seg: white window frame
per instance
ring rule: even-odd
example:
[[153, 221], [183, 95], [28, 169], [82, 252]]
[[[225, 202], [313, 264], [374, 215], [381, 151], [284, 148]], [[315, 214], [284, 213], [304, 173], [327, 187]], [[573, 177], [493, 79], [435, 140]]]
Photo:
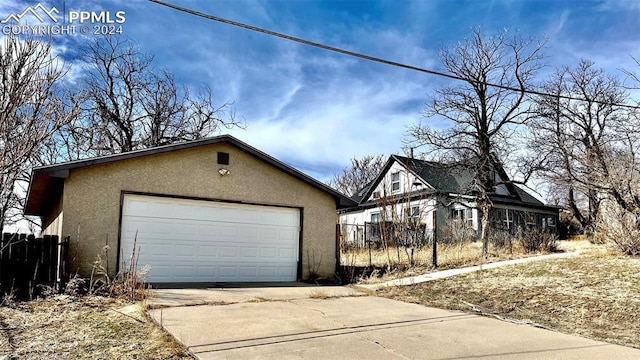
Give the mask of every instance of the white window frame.
[[371, 223], [379, 223], [380, 221], [380, 213], [378, 212], [374, 213], [371, 213], [370, 216]]
[[460, 220], [464, 225], [469, 227], [473, 227], [473, 209], [471, 208], [454, 208], [453, 211], [453, 219], [456, 220]]
[[512, 215], [510, 219], [510, 209], [504, 209], [505, 211], [505, 217], [503, 221], [505, 223], [506, 227], [506, 229], [511, 229], [513, 225], [514, 221], [513, 217]]
[[556, 226], [556, 222], [555, 217], [551, 216], [550, 216], [548, 217], [547, 218], [547, 226], [553, 228], [557, 227]]
[[464, 211], [464, 221], [467, 226], [472, 227], [473, 227], [473, 209], [471, 208], [465, 208]]
[[[391, 187], [392, 193], [395, 193], [400, 191], [400, 172], [395, 172], [391, 174]], [[397, 180], [395, 179], [397, 176]]]

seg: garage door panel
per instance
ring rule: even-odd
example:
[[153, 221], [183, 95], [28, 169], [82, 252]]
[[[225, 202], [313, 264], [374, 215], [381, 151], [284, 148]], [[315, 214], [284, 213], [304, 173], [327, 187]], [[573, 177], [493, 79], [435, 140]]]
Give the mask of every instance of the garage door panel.
[[196, 269], [198, 270], [198, 277], [201, 278], [211, 278], [215, 277], [216, 273], [215, 271], [215, 267], [211, 266], [200, 266]]
[[260, 250], [260, 257], [264, 259], [273, 259], [277, 257], [277, 248], [273, 247], [262, 247]]
[[177, 279], [178, 278], [182, 278], [186, 277], [189, 278], [193, 278], [194, 274], [194, 266], [192, 265], [176, 265], [178, 266], [174, 266], [174, 273]]
[[258, 258], [258, 254], [259, 252], [257, 247], [252, 247], [246, 246], [248, 247], [244, 247], [240, 250], [242, 258], [251, 260], [252, 259], [256, 259]]
[[241, 266], [239, 270], [240, 276], [245, 277], [257, 277], [258, 275], [258, 270], [257, 266]]
[[280, 248], [279, 251], [279, 256], [277, 256], [281, 259], [291, 259], [295, 258], [296, 254], [292, 249]]
[[296, 279], [299, 241], [299, 211], [295, 209], [165, 198], [137, 195], [126, 195], [123, 205], [123, 214], [121, 236], [122, 250], [126, 260], [131, 254], [133, 240], [137, 234], [138, 264], [140, 268], [148, 264], [152, 268], [146, 280], [152, 282], [211, 281], [288, 281]]
[[198, 254], [197, 252], [198, 257], [209, 258], [213, 258], [217, 257], [218, 251], [217, 247], [213, 246], [205, 245], [200, 245], [198, 249]]

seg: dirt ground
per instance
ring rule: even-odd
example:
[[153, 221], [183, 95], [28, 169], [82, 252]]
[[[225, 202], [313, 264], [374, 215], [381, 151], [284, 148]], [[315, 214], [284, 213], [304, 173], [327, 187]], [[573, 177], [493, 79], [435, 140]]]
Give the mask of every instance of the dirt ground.
[[378, 295], [429, 306], [479, 313], [512, 321], [520, 321], [569, 334], [573, 334], [626, 346], [640, 348], [640, 258], [632, 258], [616, 255], [604, 248], [593, 248], [583, 243], [565, 243], [566, 250], [581, 250], [582, 254], [575, 257], [543, 261], [488, 270], [432, 282], [409, 286], [389, 288], [378, 291]]
[[129, 304], [120, 300], [95, 296], [75, 297], [60, 295], [41, 300], [10, 304], [0, 307], [0, 359], [177, 359], [193, 359], [184, 348], [148, 319], [142, 303]]

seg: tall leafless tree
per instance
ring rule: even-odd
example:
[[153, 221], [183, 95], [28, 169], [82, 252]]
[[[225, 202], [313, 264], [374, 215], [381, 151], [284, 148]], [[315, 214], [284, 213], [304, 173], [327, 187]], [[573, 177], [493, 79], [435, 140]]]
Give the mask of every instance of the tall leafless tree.
[[[525, 96], [525, 90], [531, 88], [534, 77], [542, 66], [544, 41], [523, 38], [505, 30], [494, 36], [487, 36], [480, 27], [473, 29], [471, 36], [452, 47], [441, 51], [439, 55], [444, 67], [452, 74], [465, 80], [455, 84], [437, 89], [424, 115], [431, 121], [437, 119], [446, 119], [451, 126], [443, 130], [424, 122], [410, 128], [408, 133], [409, 141], [414, 146], [427, 146], [427, 155], [440, 161], [454, 161], [476, 170], [476, 182], [470, 192], [477, 194], [477, 206], [481, 213], [483, 252], [487, 254], [492, 208], [490, 195], [495, 185], [495, 162], [513, 149], [512, 136], [518, 127], [530, 119], [531, 115]], [[488, 84], [501, 85], [496, 87]]]
[[60, 59], [52, 54], [51, 44], [31, 38], [21, 40], [14, 36], [5, 37], [0, 47], [0, 229], [11, 222], [19, 212], [24, 195], [19, 183], [26, 175], [40, 149], [53, 135], [61, 127], [70, 122], [77, 113], [76, 108], [69, 108], [61, 96], [60, 83], [66, 71], [64, 65]]
[[[603, 195], [611, 195], [625, 201], [618, 183], [622, 179], [620, 172], [616, 167], [623, 160], [627, 165], [635, 162], [622, 153], [632, 149], [636, 141], [635, 130], [628, 126], [628, 115], [625, 109], [615, 105], [625, 102], [627, 95], [619, 80], [606, 74], [602, 69], [597, 69], [592, 61], [582, 60], [575, 68], [564, 67], [555, 72], [550, 79], [543, 84], [542, 90], [550, 95], [535, 97], [537, 118], [529, 123], [532, 137], [531, 147], [537, 149], [536, 156], [545, 159], [544, 169], [541, 173], [545, 178], [566, 188], [566, 205], [588, 234], [592, 233], [597, 219]], [[582, 210], [577, 198], [584, 197], [587, 201], [586, 209]], [[580, 98], [575, 100], [566, 97]]]
[[226, 102], [219, 106], [214, 105], [213, 93], [210, 87], [204, 86], [196, 91], [177, 84], [172, 74], [165, 70], [159, 70], [153, 66], [153, 56], [141, 53], [132, 42], [115, 37], [105, 37], [91, 43], [86, 49], [87, 73], [82, 81], [83, 87], [80, 98], [83, 110], [83, 121], [75, 127], [82, 128], [82, 133], [70, 128], [66, 134], [78, 145], [87, 147], [84, 152], [90, 151], [92, 155], [116, 153], [198, 139], [214, 134], [222, 127], [244, 126], [235, 120], [232, 104]]
[[385, 164], [385, 160], [383, 155], [374, 156], [370, 155], [360, 158], [351, 158], [351, 165], [344, 168], [341, 173], [334, 173], [333, 177], [329, 184], [336, 189], [341, 192], [348, 195], [353, 195], [358, 191], [364, 188], [369, 183], [375, 179], [381, 171]]

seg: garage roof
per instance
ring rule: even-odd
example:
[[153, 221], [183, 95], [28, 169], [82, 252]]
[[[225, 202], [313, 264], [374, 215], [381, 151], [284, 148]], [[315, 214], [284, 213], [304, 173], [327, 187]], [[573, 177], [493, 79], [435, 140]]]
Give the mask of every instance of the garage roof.
[[228, 143], [248, 153], [270, 165], [295, 178], [335, 197], [338, 209], [355, 206], [356, 202], [346, 196], [317, 180], [263, 152], [245, 143], [230, 135], [221, 135], [203, 139], [169, 145], [98, 157], [61, 163], [52, 165], [37, 167], [32, 170], [32, 176], [27, 195], [27, 199], [24, 211], [26, 215], [43, 215], [53, 204], [54, 199], [58, 199], [62, 192], [64, 184], [64, 180], [68, 177], [70, 170], [89, 166], [162, 153], [217, 143]]

